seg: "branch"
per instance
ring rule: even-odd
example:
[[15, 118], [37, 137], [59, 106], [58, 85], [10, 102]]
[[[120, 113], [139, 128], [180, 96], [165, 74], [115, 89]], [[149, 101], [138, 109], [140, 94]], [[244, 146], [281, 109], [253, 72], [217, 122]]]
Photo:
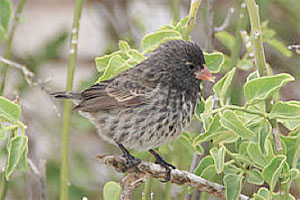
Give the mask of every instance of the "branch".
[[[130, 168], [127, 175], [122, 179], [121, 184], [123, 190], [121, 194], [121, 200], [125, 200], [130, 199], [131, 195], [133, 191], [132, 190], [138, 187], [150, 177], [150, 176], [157, 179], [165, 179], [166, 175], [166, 169], [159, 165], [150, 162], [142, 161], [139, 165], [134, 168]], [[171, 175], [170, 182], [179, 185], [185, 185], [190, 186], [198, 190], [209, 193], [213, 195], [222, 199], [226, 199], [225, 187], [221, 185], [202, 178], [191, 173], [186, 171], [176, 169], [171, 171]], [[125, 169], [126, 159], [122, 157], [118, 156], [109, 156], [111, 155], [103, 156], [101, 155], [97, 157], [101, 163], [110, 166], [114, 167], [116, 171], [120, 172]], [[244, 200], [249, 200], [250, 198], [246, 196], [240, 195], [239, 199]]]
[[224, 21], [222, 25], [218, 27], [216, 27], [214, 28], [214, 32], [218, 32], [223, 31], [228, 27], [230, 20], [233, 15], [235, 11], [235, 9], [231, 7], [228, 11]]
[[[46, 83], [44, 82], [39, 78], [24, 65], [19, 64], [10, 60], [4, 58], [0, 56], [0, 63], [2, 63], [9, 67], [15, 68], [21, 70], [24, 75], [26, 82], [32, 87], [38, 87], [44, 92], [51, 97], [50, 92], [51, 94], [50, 89], [47, 89], [44, 84]], [[50, 98], [53, 104], [53, 108], [56, 114], [60, 117], [61, 117], [61, 114], [59, 113], [54, 101], [53, 98]]]

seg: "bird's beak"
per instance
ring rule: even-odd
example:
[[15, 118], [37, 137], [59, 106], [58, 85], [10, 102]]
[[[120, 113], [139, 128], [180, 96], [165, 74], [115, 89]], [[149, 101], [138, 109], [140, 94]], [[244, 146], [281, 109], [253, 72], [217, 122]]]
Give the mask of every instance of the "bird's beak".
[[204, 68], [198, 71], [197, 71], [194, 73], [196, 78], [197, 79], [211, 82], [215, 82], [213, 77], [209, 70], [208, 69], [205, 65], [204, 66], [203, 64]]

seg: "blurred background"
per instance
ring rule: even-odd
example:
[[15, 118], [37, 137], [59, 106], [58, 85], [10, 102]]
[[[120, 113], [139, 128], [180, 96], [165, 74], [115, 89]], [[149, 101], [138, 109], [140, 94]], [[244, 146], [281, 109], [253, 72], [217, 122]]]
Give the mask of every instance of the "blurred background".
[[[176, 22], [189, 13], [190, 0], [85, 0], [80, 24], [78, 54], [73, 90], [81, 90], [91, 85], [99, 77], [95, 64], [95, 57], [112, 52], [117, 49], [117, 44], [120, 39], [125, 40], [133, 47], [140, 49], [140, 42], [144, 35], [157, 30], [160, 26]], [[69, 36], [76, 1], [64, 0], [31, 0], [26, 2], [23, 13], [23, 22], [17, 26], [13, 42], [12, 53], [12, 60], [25, 65], [39, 77], [46, 82], [46, 86], [53, 91], [62, 91], [65, 87], [67, 75]], [[63, 108], [61, 102], [54, 102], [41, 88], [28, 86], [21, 72], [15, 69], [9, 68], [7, 82], [4, 94], [7, 98], [12, 99], [19, 95], [22, 112], [22, 122], [28, 126], [27, 133], [29, 140], [29, 152], [28, 157], [37, 165], [40, 159], [46, 159], [47, 193], [48, 199], [58, 199], [59, 183], [60, 153], [62, 119], [59, 115]], [[123, 176], [112, 169], [98, 163], [96, 156], [102, 154], [121, 154], [119, 149], [101, 140], [97, 135], [95, 128], [85, 119], [74, 113], [72, 117], [70, 139], [70, 199], [81, 199], [85, 196], [89, 199], [102, 199], [102, 190], [105, 183], [111, 180], [117, 181]], [[275, 30], [277, 39], [287, 46], [300, 43], [300, 0], [258, 0], [262, 21], [269, 20], [268, 26]], [[269, 45], [265, 45], [266, 58], [275, 73], [284, 72], [291, 73], [297, 80], [287, 85], [281, 92], [281, 98], [287, 100], [300, 100], [300, 56], [295, 53], [289, 57], [285, 57]], [[15, 173], [9, 185], [7, 199], [39, 199], [39, 180], [29, 172], [27, 174], [21, 173]], [[226, 31], [234, 34], [242, 1], [238, 0], [223, 0], [214, 2], [214, 22], [216, 27], [221, 25], [230, 8], [236, 9], [231, 18]], [[199, 11], [195, 29], [192, 33], [192, 39], [205, 50], [207, 38], [206, 20], [207, 10], [207, 1], [203, 0]], [[176, 141], [161, 151], [166, 160], [172, 160], [179, 169], [190, 170], [192, 155], [184, 155], [184, 151], [173, 148], [178, 145]], [[241, 92], [239, 81], [244, 80], [250, 71], [239, 71], [236, 81], [236, 88], [233, 88], [233, 103], [239, 104], [242, 99], [236, 98]], [[171, 185], [158, 183], [153, 185], [154, 199], [165, 199], [164, 188]], [[169, 195], [172, 199], [181, 199], [185, 194], [183, 188], [172, 185], [172, 189]], [[215, 38], [213, 44], [213, 49], [228, 54], [228, 50]], [[3, 168], [6, 160], [5, 145], [0, 143], [1, 152], [0, 157], [0, 168]], [[146, 153], [137, 153], [141, 159], [153, 159]], [[0, 55], [4, 55], [5, 45], [0, 42]], [[293, 192], [300, 198], [299, 190]], [[14, 8], [19, 1], [13, 0]], [[138, 195], [142, 189], [137, 192], [135, 199], [139, 199]], [[241, 53], [246, 52], [243, 46]]]

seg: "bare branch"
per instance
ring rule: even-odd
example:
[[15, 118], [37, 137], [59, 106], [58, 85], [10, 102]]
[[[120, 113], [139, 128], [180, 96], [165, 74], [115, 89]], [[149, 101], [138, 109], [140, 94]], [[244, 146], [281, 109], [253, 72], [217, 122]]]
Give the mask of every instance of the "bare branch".
[[214, 28], [214, 32], [219, 32], [224, 30], [228, 27], [230, 20], [232, 16], [235, 11], [235, 9], [231, 7], [228, 11], [224, 21], [222, 25], [220, 27], [216, 27]]
[[[0, 56], [0, 62], [7, 65], [7, 66], [21, 70], [24, 75], [26, 81], [30, 86], [35, 87], [37, 86], [48, 95], [51, 96], [50, 93], [51, 93], [49, 89], [46, 88], [43, 81], [39, 78], [24, 65], [19, 64], [10, 60], [4, 58]], [[54, 101], [53, 98], [50, 98], [53, 104], [53, 108], [56, 114], [60, 117], [61, 117], [61, 114], [59, 113]]]
[[[160, 165], [149, 162], [142, 161], [139, 165], [134, 168], [128, 169], [128, 175], [124, 177], [121, 184], [123, 189], [122, 194], [127, 195], [123, 200], [130, 197], [132, 190], [139, 186], [143, 182], [150, 176], [154, 178], [161, 179], [165, 179], [167, 174], [165, 168], [161, 167]], [[186, 185], [194, 188], [201, 191], [210, 193], [211, 194], [222, 199], [226, 199], [225, 187], [221, 185], [202, 178], [191, 173], [186, 171], [176, 169], [171, 171], [171, 175], [170, 182], [180, 185]], [[118, 156], [111, 156], [98, 156], [100, 163], [110, 166], [114, 167], [116, 171], [121, 172], [125, 167], [126, 159], [122, 157]], [[250, 198], [241, 194], [239, 199], [244, 200], [249, 200]]]

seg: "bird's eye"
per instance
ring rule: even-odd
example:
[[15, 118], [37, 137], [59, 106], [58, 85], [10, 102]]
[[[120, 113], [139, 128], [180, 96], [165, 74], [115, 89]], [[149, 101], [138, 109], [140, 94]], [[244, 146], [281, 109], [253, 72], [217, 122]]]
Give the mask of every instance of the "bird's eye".
[[188, 64], [188, 68], [191, 70], [194, 70], [195, 69], [195, 65], [191, 64]]

